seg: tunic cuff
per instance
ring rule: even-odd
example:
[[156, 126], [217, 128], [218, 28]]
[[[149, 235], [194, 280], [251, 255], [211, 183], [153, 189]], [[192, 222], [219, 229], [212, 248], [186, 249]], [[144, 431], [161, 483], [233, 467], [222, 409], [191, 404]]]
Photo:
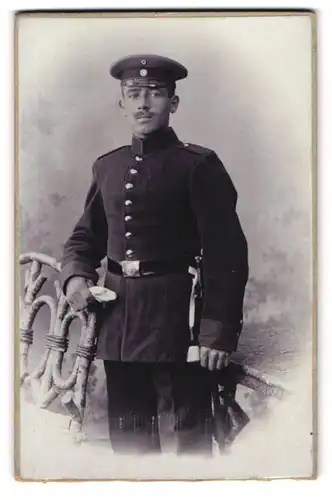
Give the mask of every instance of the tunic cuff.
[[98, 280], [98, 273], [94, 270], [92, 270], [90, 266], [77, 261], [73, 261], [65, 265], [60, 273], [60, 282], [62, 290], [65, 295], [66, 291], [66, 287], [69, 279], [75, 276], [79, 276], [91, 280], [95, 284]]
[[200, 346], [207, 347], [212, 349], [221, 350], [228, 352], [236, 351], [242, 327], [242, 321], [235, 324], [228, 324], [220, 322], [220, 321], [207, 318], [202, 318], [200, 326], [199, 342]]

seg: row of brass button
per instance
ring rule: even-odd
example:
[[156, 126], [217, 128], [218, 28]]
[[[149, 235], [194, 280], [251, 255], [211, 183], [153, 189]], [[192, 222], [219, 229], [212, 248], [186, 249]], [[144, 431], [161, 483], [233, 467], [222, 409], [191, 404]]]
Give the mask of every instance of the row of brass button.
[[[127, 249], [125, 253], [126, 257], [130, 258], [134, 255], [134, 251], [131, 248]], [[127, 182], [125, 185], [126, 190], [128, 191], [132, 189], [133, 189], [134, 185], [132, 182]], [[136, 175], [139, 171], [135, 168], [131, 167], [129, 171], [130, 175]], [[125, 231], [125, 237], [127, 240], [131, 238], [133, 234], [129, 231]], [[127, 214], [126, 216], [125, 214], [124, 220], [126, 223], [132, 220], [132, 216]], [[132, 200], [126, 198], [125, 202], [125, 206], [128, 207], [132, 205]], [[143, 160], [141, 156], [136, 155], [135, 157], [135, 161], [140, 162]]]

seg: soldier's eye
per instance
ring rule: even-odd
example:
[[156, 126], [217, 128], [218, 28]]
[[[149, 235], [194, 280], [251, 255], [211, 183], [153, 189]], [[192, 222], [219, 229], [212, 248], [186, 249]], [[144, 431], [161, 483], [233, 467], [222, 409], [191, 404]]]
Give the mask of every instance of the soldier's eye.
[[128, 94], [128, 98], [131, 99], [137, 99], [139, 96], [139, 92], [131, 92]]

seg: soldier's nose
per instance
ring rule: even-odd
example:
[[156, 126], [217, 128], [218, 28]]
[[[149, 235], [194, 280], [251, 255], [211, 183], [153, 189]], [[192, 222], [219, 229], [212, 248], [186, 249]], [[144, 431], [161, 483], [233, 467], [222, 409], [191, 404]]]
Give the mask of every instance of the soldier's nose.
[[148, 101], [145, 99], [141, 99], [138, 105], [138, 109], [141, 110], [148, 110], [150, 106], [149, 105]]

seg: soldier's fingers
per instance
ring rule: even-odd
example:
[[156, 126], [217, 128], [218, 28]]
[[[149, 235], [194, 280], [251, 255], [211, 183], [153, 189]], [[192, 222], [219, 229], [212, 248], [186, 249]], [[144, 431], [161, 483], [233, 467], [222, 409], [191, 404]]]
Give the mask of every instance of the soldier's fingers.
[[208, 367], [211, 371], [215, 370], [218, 359], [218, 351], [212, 349], [209, 353], [208, 363]]
[[217, 364], [217, 370], [220, 370], [228, 365], [228, 353], [224, 352], [219, 352]]
[[208, 364], [208, 359], [209, 349], [205, 347], [201, 347], [200, 350], [200, 363], [202, 367], [207, 368]]
[[224, 363], [224, 367], [227, 367], [229, 365], [230, 359], [230, 355], [229, 353], [225, 353]]
[[217, 367], [217, 369], [221, 369], [227, 367], [229, 363], [229, 353], [225, 352], [221, 352], [220, 355], [220, 362]]
[[216, 368], [217, 370], [221, 370], [225, 365], [224, 364], [224, 358], [225, 360], [223, 353], [219, 353], [218, 356]]

